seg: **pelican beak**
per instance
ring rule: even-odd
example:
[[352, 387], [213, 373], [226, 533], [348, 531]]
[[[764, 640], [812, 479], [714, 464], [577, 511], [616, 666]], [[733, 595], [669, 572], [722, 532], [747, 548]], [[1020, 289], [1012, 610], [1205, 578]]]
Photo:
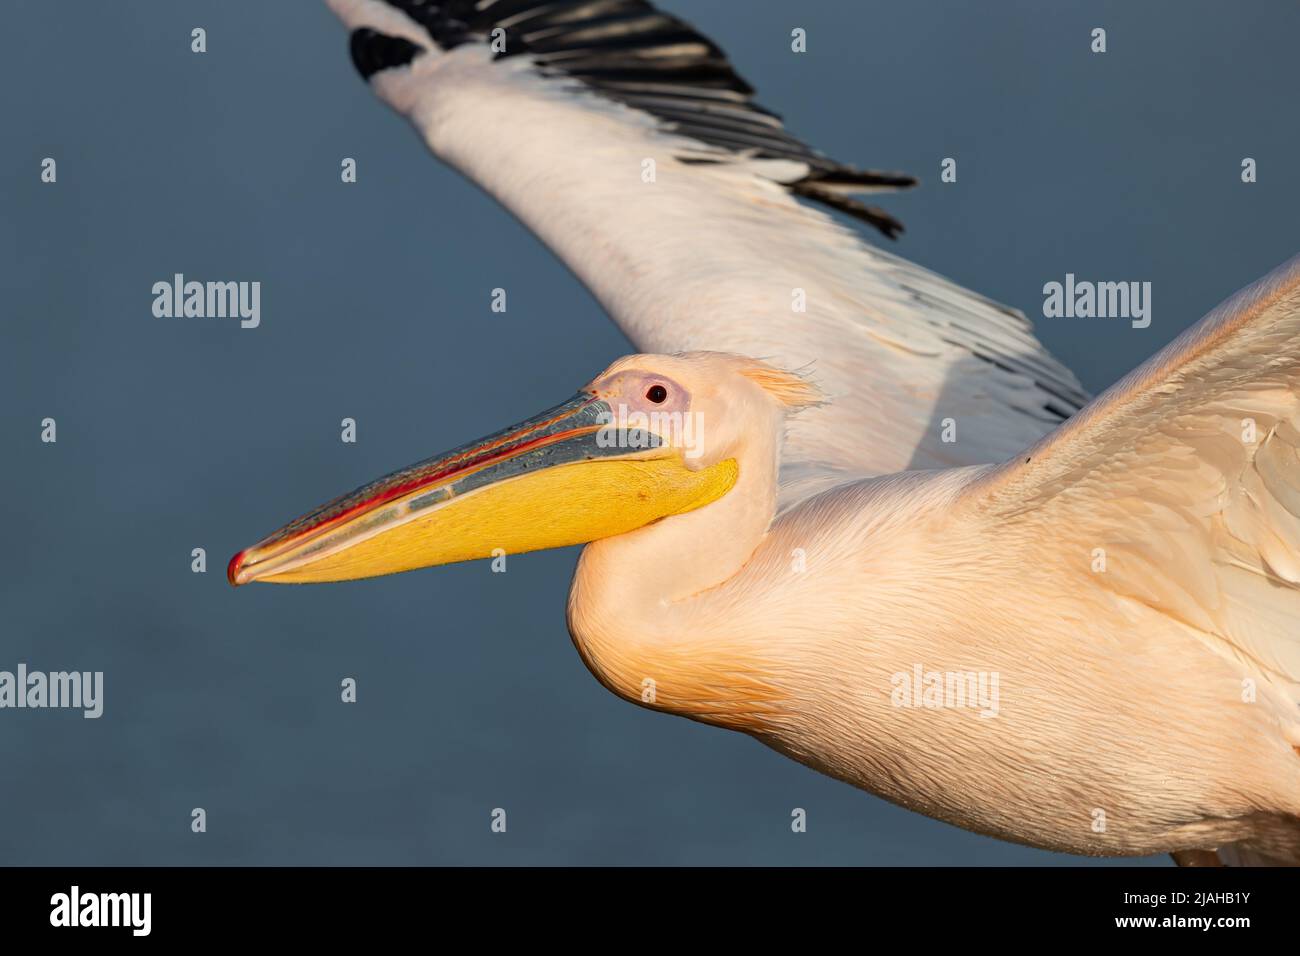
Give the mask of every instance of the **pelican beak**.
[[227, 574], [232, 586], [257, 581], [284, 583], [327, 582], [379, 576], [433, 565], [577, 544], [628, 532], [660, 518], [698, 508], [724, 495], [736, 481], [737, 465], [732, 458], [706, 467], [689, 468], [683, 455], [651, 431], [615, 428], [608, 403], [586, 390], [562, 404], [517, 425], [374, 481], [297, 519], [231, 559]]

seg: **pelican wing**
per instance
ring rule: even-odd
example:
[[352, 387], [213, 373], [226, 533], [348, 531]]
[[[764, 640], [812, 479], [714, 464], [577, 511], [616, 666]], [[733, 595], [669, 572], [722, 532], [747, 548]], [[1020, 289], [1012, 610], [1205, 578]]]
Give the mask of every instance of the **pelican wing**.
[[891, 237], [902, 228], [892, 215], [854, 199], [852, 194], [906, 187], [911, 176], [855, 168], [829, 159], [786, 132], [778, 116], [761, 107], [718, 47], [687, 24], [639, 0], [327, 0], [348, 27], [353, 61], [380, 97], [411, 120], [433, 152], [501, 201], [573, 269], [640, 351], [720, 350], [742, 353], [809, 374], [831, 401], [792, 422], [784, 452], [782, 482], [1002, 460], [1046, 432], [1087, 401], [1076, 379], [1037, 342], [1025, 317], [869, 244], [812, 203], [848, 213]]
[[996, 521], [1000, 534], [1021, 535], [1044, 542], [1051, 559], [1090, 576], [1090, 586], [1108, 589], [1170, 615], [1238, 659], [1250, 661], [1300, 698], [1300, 444], [1300, 259], [1299, 255], [1228, 300], [1045, 439], [973, 484], [966, 502]]

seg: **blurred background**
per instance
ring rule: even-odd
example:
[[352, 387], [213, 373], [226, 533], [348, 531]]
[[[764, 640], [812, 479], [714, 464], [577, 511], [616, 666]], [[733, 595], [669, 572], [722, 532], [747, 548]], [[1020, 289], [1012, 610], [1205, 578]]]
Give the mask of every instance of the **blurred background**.
[[[104, 716], [86, 721], [78, 711], [0, 710], [0, 862], [8, 864], [1055, 864], [1081, 861], [993, 841], [911, 814], [790, 762], [746, 737], [631, 707], [600, 688], [573, 651], [562, 613], [576, 550], [511, 557], [506, 575], [478, 563], [328, 587], [230, 589], [223, 576], [229, 555], [317, 503], [392, 469], [493, 430], [561, 399], [630, 347], [570, 274], [506, 212], [431, 157], [407, 125], [371, 94], [348, 61], [346, 32], [322, 4], [217, 0], [50, 3], [10, 0], [0, 38], [0, 424], [4, 467], [0, 475], [0, 669], [105, 671]], [[715, 39], [793, 132], [840, 161], [919, 174], [921, 188], [880, 202], [908, 226], [895, 251], [1031, 315], [1041, 338], [1097, 392], [1231, 294], [1298, 251], [1300, 125], [1294, 122], [1300, 7], [1278, 2], [817, 2], [670, 0], [661, 4]], [[1152, 281], [1153, 324], [1141, 331], [1120, 320], [1041, 319], [1042, 285], [1069, 272], [1088, 279]], [[151, 286], [178, 271], [198, 280], [261, 280], [261, 328], [242, 331], [235, 320], [154, 319]], [[939, 162], [958, 158], [958, 183], [939, 184]], [[358, 183], [340, 184], [341, 158], [357, 158]], [[358, 443], [339, 442], [341, 418], [357, 419]], [[58, 184], [40, 183], [42, 158], [57, 159]], [[490, 312], [492, 288], [508, 289], [509, 312]], [[1109, 52], [1091, 54], [1089, 32], [1105, 27]], [[358, 703], [340, 703], [342, 678], [358, 680]], [[808, 53], [790, 53], [791, 28], [807, 30]], [[206, 28], [208, 53], [190, 52], [191, 28]], [[791, 808], [807, 809], [808, 833], [791, 833]], [[1257, 159], [1258, 183], [1241, 183], [1242, 158]], [[40, 443], [44, 417], [57, 419], [57, 444]], [[490, 833], [490, 812], [507, 810], [508, 833]], [[194, 547], [207, 549], [207, 574], [190, 572]], [[207, 810], [207, 833], [190, 832], [193, 807]]]

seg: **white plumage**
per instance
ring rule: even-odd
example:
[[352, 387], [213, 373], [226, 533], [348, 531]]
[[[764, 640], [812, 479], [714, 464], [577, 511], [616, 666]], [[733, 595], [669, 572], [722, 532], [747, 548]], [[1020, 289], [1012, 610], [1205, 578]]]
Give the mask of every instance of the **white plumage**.
[[[709, 503], [594, 542], [583, 552], [569, 602], [569, 625], [583, 659], [602, 682], [628, 700], [750, 733], [792, 758], [901, 804], [971, 829], [1046, 848], [1093, 854], [1214, 851], [1234, 862], [1300, 862], [1300, 457], [1300, 257], [1243, 291], [1077, 415], [1086, 399], [1073, 375], [1042, 349], [1023, 317], [873, 246], [795, 196], [827, 202], [892, 234], [898, 223], [848, 193], [907, 185], [906, 177], [844, 167], [807, 148], [757, 105], [716, 46], [641, 0], [447, 0], [328, 0], [352, 32], [352, 57], [379, 95], [413, 122], [433, 152], [502, 201], [574, 270], [640, 350], [681, 354], [630, 356], [589, 386], [593, 396], [662, 378], [684, 387], [691, 411], [709, 416], [709, 451], [692, 469], [736, 460], [736, 485]], [[231, 561], [233, 583], [288, 573], [309, 581], [364, 574], [365, 562], [312, 576], [313, 548], [334, 558], [352, 545], [346, 520], [341, 529], [280, 532]], [[997, 675], [996, 714], [899, 702], [900, 676], [925, 672]], [[800, 372], [821, 388], [822, 404], [795, 399], [798, 380], [771, 368]], [[959, 419], [961, 442], [941, 441], [943, 417]], [[388, 534], [382, 513], [365, 525], [370, 536]]]
[[[810, 174], [808, 163], [708, 145], [557, 70], [544, 75], [529, 54], [494, 60], [488, 34], [444, 52], [423, 28], [384, 0], [329, 0], [347, 26], [380, 28], [409, 39], [423, 50], [406, 65], [373, 74], [374, 91], [417, 127], [432, 151], [494, 196], [542, 239], [588, 287], [638, 349], [649, 352], [719, 350], [759, 357], [782, 367], [808, 370], [831, 403], [792, 423], [785, 451], [786, 482], [822, 473], [877, 474], [999, 460], [1039, 437], [1087, 400], [1074, 375], [1044, 350], [1023, 316], [869, 244], [825, 214], [797, 201], [787, 185]], [[943, 442], [941, 419], [961, 414], [961, 442]], [[667, 73], [663, 86], [723, 96]], [[643, 181], [646, 160], [654, 161], [654, 182]], [[798, 292], [806, 299], [806, 313], [793, 310]], [[732, 92], [731, 103], [749, 103], [749, 96]]]
[[[1300, 590], [1300, 345], [1299, 256], [1230, 300], [1040, 443], [1005, 464], [851, 480], [775, 514], [772, 428], [763, 412], [739, 414], [743, 383], [727, 380], [728, 358], [639, 356], [618, 364], [672, 376], [694, 390], [693, 406], [730, 424], [706, 456], [739, 455], [741, 481], [715, 504], [587, 547], [570, 600], [570, 626], [588, 664], [609, 687], [634, 702], [645, 673], [675, 693], [658, 701], [664, 709], [748, 732], [804, 763], [903, 805], [983, 833], [1071, 853], [1124, 855], [1216, 849], [1228, 860], [1300, 862]], [[1000, 688], [994, 720], [971, 707], [901, 707], [891, 692], [916, 667], [939, 674], [995, 674]], [[698, 393], [712, 380], [726, 397], [725, 412]]]

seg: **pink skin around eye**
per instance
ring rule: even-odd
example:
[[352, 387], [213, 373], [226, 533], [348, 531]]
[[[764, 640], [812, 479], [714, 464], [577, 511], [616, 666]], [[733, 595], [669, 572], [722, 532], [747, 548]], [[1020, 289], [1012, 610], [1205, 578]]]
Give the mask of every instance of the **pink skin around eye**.
[[[617, 410], [620, 405], [625, 406], [628, 412], [662, 413], [685, 412], [690, 408], [690, 400], [687, 391], [667, 377], [636, 371], [617, 375], [603, 383], [597, 390], [597, 394]], [[655, 402], [647, 395], [657, 386], [665, 390], [663, 401]]]
[[[629, 371], [615, 375], [601, 383], [594, 390], [595, 394], [610, 405], [614, 421], [636, 428], [649, 428], [671, 446], [691, 450], [691, 458], [697, 457], [703, 438], [703, 423], [690, 412], [691, 399], [688, 391], [666, 376], [638, 370]], [[663, 400], [657, 403], [648, 395], [657, 387], [664, 390]]]

